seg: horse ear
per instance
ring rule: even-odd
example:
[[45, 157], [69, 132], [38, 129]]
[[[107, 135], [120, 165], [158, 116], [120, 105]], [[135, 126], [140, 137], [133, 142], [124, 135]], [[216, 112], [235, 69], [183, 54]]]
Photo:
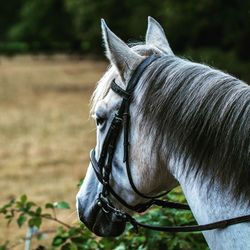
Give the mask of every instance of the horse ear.
[[139, 64], [142, 60], [144, 58], [135, 52], [125, 43], [110, 30], [103, 19], [101, 19], [101, 24], [103, 37], [105, 45], [106, 51], [106, 55], [107, 57], [110, 61], [118, 70], [120, 75], [124, 82], [127, 78], [128, 78], [131, 73]]
[[153, 46], [160, 50], [161, 51], [166, 54], [173, 54], [168, 42], [164, 31], [160, 24], [153, 18], [149, 16], [148, 19], [148, 26], [146, 34], [146, 44], [149, 45]]

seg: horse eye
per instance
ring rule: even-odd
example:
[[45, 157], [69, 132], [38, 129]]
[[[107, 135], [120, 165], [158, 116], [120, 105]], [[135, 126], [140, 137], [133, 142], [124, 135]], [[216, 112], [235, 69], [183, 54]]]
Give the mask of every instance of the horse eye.
[[104, 123], [105, 119], [106, 118], [98, 117], [97, 116], [96, 121], [97, 126], [100, 125], [102, 125]]

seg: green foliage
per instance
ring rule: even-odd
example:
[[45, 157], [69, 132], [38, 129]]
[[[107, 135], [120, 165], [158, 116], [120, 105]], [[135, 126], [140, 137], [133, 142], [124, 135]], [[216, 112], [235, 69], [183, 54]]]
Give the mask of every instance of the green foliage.
[[[203, 237], [201, 233], [172, 233], [172, 234], [142, 229], [135, 235], [131, 225], [127, 225], [125, 233], [118, 237], [114, 238], [98, 238], [89, 231], [83, 224], [69, 225], [58, 219], [56, 213], [58, 209], [69, 209], [69, 204], [63, 201], [52, 203], [48, 203], [43, 207], [37, 205], [28, 199], [26, 195], [22, 195], [18, 200], [12, 200], [0, 208], [0, 212], [5, 218], [8, 224], [15, 220], [20, 228], [26, 226], [31, 234], [30, 238], [26, 238], [24, 241], [30, 241], [35, 237], [42, 243], [35, 249], [49, 249], [54, 250], [58, 249], [67, 250], [102, 250], [106, 249], [125, 250], [147, 250], [151, 249], [188, 250], [208, 249]], [[195, 222], [191, 214], [188, 212], [173, 210], [152, 208], [148, 213], [141, 215], [137, 215], [136, 218], [139, 222], [161, 225], [181, 225]], [[44, 220], [51, 220], [58, 225], [52, 236], [51, 245], [42, 245], [43, 236], [47, 233], [40, 228]], [[176, 200], [180, 202], [184, 202], [184, 197], [178, 189], [168, 194], [168, 198]], [[12, 248], [11, 242], [6, 242], [0, 245], [0, 250], [7, 250]]]
[[68, 203], [64, 201], [59, 201], [61, 202], [56, 202], [52, 204], [53, 203], [48, 203], [44, 206], [47, 208], [56, 209], [54, 208], [65, 209], [70, 209], [70, 207]]
[[21, 41], [29, 45], [29, 50], [32, 51], [66, 50], [70, 47], [74, 40], [74, 28], [73, 28], [70, 15], [65, 8], [63, 0], [24, 0], [19, 13], [19, 18], [18, 22], [9, 29], [7, 33], [7, 36], [10, 41]]
[[187, 49], [185, 53], [188, 59], [190, 59], [194, 61], [204, 63], [220, 69], [233, 75], [241, 79], [243, 79], [249, 82], [250, 82], [250, 74], [249, 70], [250, 66], [250, 61], [243, 62], [243, 61], [239, 59], [235, 53], [236, 52], [232, 50], [225, 52], [224, 52], [220, 50], [219, 49], [206, 47], [198, 50], [196, 49], [190, 49], [192, 48]]
[[[171, 46], [175, 53], [190, 56], [189, 51], [194, 52], [199, 58], [206, 52], [208, 65], [214, 61], [214, 65], [230, 72], [236, 73], [236, 77], [243, 77], [243, 80], [250, 81], [250, 77], [248, 72], [250, 57], [249, 43], [250, 37], [250, 1], [246, 0], [225, 2], [225, 1], [168, 0], [164, 1], [156, 0], [143, 1], [137, 0], [118, 1], [114, 0], [98, 1], [84, 0], [12, 0], [0, 3], [0, 54], [30, 53], [44, 52], [48, 53], [57, 52], [72, 52], [97, 54], [103, 56], [100, 23], [100, 18], [105, 18], [110, 27], [123, 39], [132, 42], [128, 39], [144, 40], [147, 23], [147, 16], [151, 15], [159, 21], [166, 31]], [[230, 61], [220, 59], [218, 63], [214, 60], [225, 54], [230, 56]]]
[[[7, 36], [8, 31], [18, 22], [19, 11], [23, 2], [24, 1], [16, 0], [13, 0], [9, 1], [0, 1], [0, 42], [7, 41], [8, 41]], [[1, 50], [0, 53], [2, 52]]]
[[[101, 40], [100, 19], [103, 18], [109, 23], [114, 31], [121, 37], [126, 40], [131, 38], [135, 39], [144, 38], [147, 22], [147, 16], [150, 15], [158, 16], [159, 11], [161, 11], [162, 1], [150, 0], [146, 2], [142, 0], [133, 1], [133, 0], [122, 1], [110, 0], [102, 1], [80, 0], [65, 0], [65, 6], [71, 14], [73, 18], [73, 22], [76, 32], [76, 34], [81, 42], [81, 49], [84, 51], [89, 51], [97, 53], [102, 53]], [[151, 13], [153, 9], [155, 13]]]
[[10, 243], [8, 242], [7, 242], [2, 245], [0, 245], [0, 250], [7, 250], [7, 245]]

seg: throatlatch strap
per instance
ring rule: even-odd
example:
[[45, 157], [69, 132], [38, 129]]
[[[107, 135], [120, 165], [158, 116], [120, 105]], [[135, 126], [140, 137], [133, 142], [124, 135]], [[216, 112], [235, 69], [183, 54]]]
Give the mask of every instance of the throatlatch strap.
[[[130, 205], [117, 194], [116, 193], [112, 188], [113, 187], [108, 186], [108, 192], [110, 192], [121, 204], [130, 209], [137, 212], [143, 212], [147, 209], [153, 205], [157, 205], [158, 206], [172, 208], [181, 209], [190, 210], [189, 206], [187, 204], [183, 204], [179, 203], [165, 201], [156, 199], [152, 200], [149, 201], [143, 204], [140, 204], [133, 206]], [[97, 161], [95, 155], [95, 151], [93, 148], [90, 153], [90, 158], [91, 164], [100, 183], [104, 184], [103, 176], [101, 172]]]

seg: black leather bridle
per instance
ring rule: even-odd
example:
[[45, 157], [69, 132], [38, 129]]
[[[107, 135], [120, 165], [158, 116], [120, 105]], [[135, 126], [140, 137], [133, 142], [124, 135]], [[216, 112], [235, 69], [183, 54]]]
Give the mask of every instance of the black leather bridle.
[[[242, 216], [225, 220], [218, 221], [213, 223], [202, 225], [180, 226], [175, 226], [171, 227], [165, 226], [156, 226], [144, 224], [137, 221], [127, 213], [115, 207], [109, 199], [110, 194], [119, 202], [128, 209], [138, 212], [143, 212], [153, 205], [170, 208], [191, 210], [187, 204], [176, 203], [158, 199], [160, 197], [166, 194], [165, 193], [155, 196], [148, 196], [140, 192], [136, 187], [133, 181], [129, 164], [128, 156], [129, 152], [129, 141], [128, 137], [130, 116], [129, 118], [129, 107], [134, 90], [141, 76], [146, 68], [152, 63], [160, 57], [153, 55], [146, 58], [135, 70], [127, 86], [126, 90], [123, 89], [113, 81], [111, 85], [111, 89], [120, 96], [122, 97], [122, 102], [112, 121], [105, 138], [102, 147], [98, 162], [96, 158], [94, 149], [91, 150], [90, 156], [91, 164], [99, 181], [102, 185], [102, 189], [97, 200], [98, 206], [107, 214], [112, 215], [113, 220], [119, 221], [130, 222], [137, 232], [138, 226], [154, 230], [168, 232], [183, 232], [202, 231], [228, 227], [227, 226], [244, 222], [250, 221], [250, 215]], [[125, 164], [128, 177], [131, 186], [135, 193], [144, 198], [148, 199], [147, 202], [133, 206], [129, 204], [121, 197], [116, 193], [110, 184], [110, 176], [112, 169], [112, 162], [115, 151], [117, 139], [120, 135], [123, 127], [124, 145], [124, 156], [123, 161]]]

